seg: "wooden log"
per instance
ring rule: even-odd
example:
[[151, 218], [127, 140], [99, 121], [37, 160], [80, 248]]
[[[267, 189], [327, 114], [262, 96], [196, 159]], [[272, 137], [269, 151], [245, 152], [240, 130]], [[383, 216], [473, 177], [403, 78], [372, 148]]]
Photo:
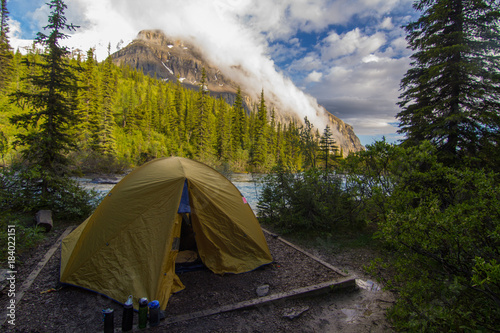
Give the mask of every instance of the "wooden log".
[[46, 232], [49, 232], [52, 228], [53, 224], [52, 217], [52, 212], [49, 210], [41, 210], [36, 213], [35, 221], [36, 219], [36, 225], [44, 228]]
[[279, 240], [283, 243], [289, 246], [305, 255], [319, 263], [324, 266], [330, 269], [340, 275], [344, 277], [348, 277], [349, 275], [334, 266], [319, 258], [313, 255], [305, 250], [294, 244], [288, 241], [277, 235], [272, 233], [266, 229], [262, 228], [263, 232], [266, 233]]
[[165, 326], [170, 324], [188, 320], [198, 319], [199, 318], [221, 313], [250, 308], [282, 300], [309, 296], [317, 296], [323, 294], [334, 292], [345, 289], [352, 290], [356, 289], [355, 279], [348, 277], [343, 277], [338, 280], [326, 282], [292, 290], [291, 291], [274, 294], [267, 296], [253, 299], [206, 310], [199, 311], [167, 318], [159, 324]]

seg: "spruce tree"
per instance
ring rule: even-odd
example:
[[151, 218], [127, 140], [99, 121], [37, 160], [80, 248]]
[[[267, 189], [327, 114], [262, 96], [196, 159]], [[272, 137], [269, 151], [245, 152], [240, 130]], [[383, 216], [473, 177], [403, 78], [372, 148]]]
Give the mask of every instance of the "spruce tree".
[[86, 146], [94, 148], [98, 145], [94, 135], [99, 132], [99, 109], [100, 105], [99, 98], [99, 86], [96, 62], [94, 58], [94, 49], [89, 49], [87, 53], [87, 58], [84, 65], [84, 69], [82, 72], [82, 78], [83, 88], [81, 89], [79, 117], [80, 125], [79, 123], [80, 138]]
[[316, 167], [316, 157], [318, 149], [318, 144], [317, 140], [314, 135], [313, 130], [313, 126], [310, 122], [306, 116], [304, 119], [304, 124], [301, 128], [300, 133], [302, 153], [304, 157], [304, 162], [306, 167]]
[[411, 67], [401, 82], [402, 92], [399, 105], [402, 109], [397, 116], [400, 122], [399, 132], [406, 135], [405, 145], [418, 145], [420, 141], [428, 140], [438, 147], [442, 160], [448, 163], [462, 163], [463, 158], [478, 156], [490, 161], [492, 165], [498, 165], [500, 137], [500, 55], [498, 51], [500, 47], [500, 4], [497, 0], [421, 0], [414, 3], [414, 8], [424, 13], [419, 19], [405, 26], [409, 46], [413, 51]]
[[114, 134], [114, 127], [115, 125], [113, 109], [115, 92], [115, 85], [116, 85], [112, 70], [113, 65], [111, 56], [108, 48], [108, 56], [105, 61], [103, 68], [102, 91], [102, 107], [100, 125], [98, 135], [98, 150], [108, 156], [114, 156], [116, 153], [116, 140]]
[[25, 63], [29, 67], [38, 69], [23, 79], [32, 83], [34, 90], [20, 91], [15, 92], [13, 96], [20, 104], [24, 102], [28, 112], [11, 117], [11, 121], [25, 131], [17, 134], [15, 144], [23, 147], [22, 156], [29, 164], [38, 166], [44, 173], [42, 188], [46, 192], [50, 176], [61, 176], [66, 174], [68, 162], [67, 153], [75, 148], [75, 140], [74, 125], [76, 120], [73, 99], [78, 88], [75, 70], [68, 62], [69, 50], [59, 44], [61, 40], [69, 37], [62, 30], [76, 30], [76, 26], [66, 23], [64, 12], [67, 7], [61, 0], [54, 0], [47, 4], [53, 9], [48, 19], [49, 23], [44, 29], [50, 30], [48, 36], [40, 31], [37, 35], [36, 42], [46, 48], [42, 56], [42, 62], [33, 62], [26, 58]]
[[1, 5], [0, 30], [0, 93], [4, 90], [9, 80], [12, 69], [12, 62], [13, 56], [10, 45], [8, 36], [9, 28], [7, 21], [8, 19], [7, 0], [2, 0]]
[[233, 148], [231, 131], [232, 127], [232, 117], [225, 102], [222, 98], [218, 100], [218, 110], [217, 124], [218, 122], [217, 130], [218, 134], [217, 139], [217, 151], [218, 157], [222, 162], [227, 163], [232, 159], [233, 155]]
[[332, 133], [328, 124], [326, 126], [320, 140], [319, 149], [320, 147], [320, 159], [322, 159], [325, 163], [325, 170], [328, 170], [331, 165], [329, 162], [331, 158], [331, 155], [333, 152], [335, 157], [338, 150], [337, 146], [335, 145], [335, 141], [332, 137]]
[[196, 131], [197, 137], [197, 147], [198, 153], [203, 154], [207, 151], [204, 151], [208, 148], [209, 142], [209, 107], [208, 103], [209, 93], [207, 86], [206, 87], [207, 81], [206, 83], [207, 78], [205, 68], [202, 68], [202, 76], [200, 80], [198, 97], [197, 104], [198, 113], [197, 118], [197, 127]]
[[243, 101], [241, 89], [238, 87], [234, 104], [233, 105], [232, 129], [233, 145], [233, 150], [236, 151], [244, 148], [245, 125], [246, 114], [243, 105]]
[[252, 161], [253, 166], [263, 166], [266, 161], [268, 150], [268, 130], [267, 111], [267, 107], [265, 101], [264, 95], [264, 91], [262, 90], [256, 119], [255, 120], [254, 133], [253, 146], [251, 151]]

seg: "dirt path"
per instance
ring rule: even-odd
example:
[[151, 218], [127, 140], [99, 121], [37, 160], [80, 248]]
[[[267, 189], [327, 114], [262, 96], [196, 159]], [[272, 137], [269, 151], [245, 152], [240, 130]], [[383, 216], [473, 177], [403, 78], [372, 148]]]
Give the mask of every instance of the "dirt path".
[[[297, 299], [287, 299], [248, 309], [228, 312], [143, 330], [142, 332], [164, 331], [175, 332], [387, 332], [391, 330], [384, 317], [384, 312], [391, 304], [393, 297], [390, 293], [376, 289], [368, 282], [374, 278], [365, 275], [360, 268], [375, 256], [362, 250], [348, 250], [333, 255], [310, 249], [319, 258], [359, 278], [357, 282], [360, 287], [353, 291], [344, 291]], [[16, 325], [4, 324], [2, 330], [18, 332], [101, 332], [103, 327], [101, 310], [107, 308], [115, 308], [115, 332], [121, 331], [121, 305], [95, 293], [73, 287], [65, 287], [57, 291], [48, 291], [58, 287], [60, 253], [59, 249], [41, 271], [16, 308]], [[190, 276], [181, 277], [189, 288], [171, 298], [167, 312], [169, 316], [210, 308], [254, 297], [253, 292], [257, 286], [268, 283], [275, 292], [296, 288], [336, 278], [334, 273], [323, 268], [309, 265], [315, 265], [281, 244], [268, 240], [276, 263], [258, 271], [225, 278], [214, 275], [207, 271]], [[18, 287], [28, 277], [65, 228], [56, 228], [38, 248], [22, 256], [18, 270]], [[9, 299], [4, 289], [0, 297], [1, 312], [5, 310]], [[205, 293], [196, 290], [210, 290]]]

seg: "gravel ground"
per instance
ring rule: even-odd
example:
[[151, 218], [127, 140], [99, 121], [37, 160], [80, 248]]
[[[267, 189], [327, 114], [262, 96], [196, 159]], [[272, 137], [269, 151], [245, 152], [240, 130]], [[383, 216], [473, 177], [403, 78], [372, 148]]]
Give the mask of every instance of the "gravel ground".
[[[141, 332], [165, 331], [174, 332], [386, 332], [391, 330], [383, 314], [394, 300], [393, 295], [386, 291], [365, 289], [371, 277], [364, 275], [360, 267], [375, 256], [362, 250], [346, 250], [333, 255], [309, 248], [316, 256], [358, 278], [360, 288], [298, 299], [286, 299], [248, 309], [232, 311], [166, 325], [163, 321], [159, 327], [145, 329]], [[165, 312], [168, 318], [175, 316], [218, 307], [256, 298], [256, 287], [269, 284], [269, 295], [342, 278], [339, 274], [329, 269], [271, 236], [266, 236], [275, 263], [248, 273], [222, 276], [216, 275], [207, 270], [185, 273], [179, 276], [187, 288], [172, 296]], [[79, 288], [68, 286], [61, 287], [58, 282], [60, 261], [60, 249], [58, 249], [28, 289], [20, 303], [16, 305], [16, 315], [15, 326], [5, 323], [1, 330], [17, 332], [96, 332], [103, 331], [102, 309], [111, 308], [115, 310], [115, 332], [121, 332], [122, 306], [104, 296]], [[21, 257], [18, 265], [17, 288], [23, 283], [64, 230], [55, 228], [37, 248]], [[9, 299], [5, 289], [0, 294], [0, 311], [5, 311]], [[137, 314], [133, 323], [137, 325]]]

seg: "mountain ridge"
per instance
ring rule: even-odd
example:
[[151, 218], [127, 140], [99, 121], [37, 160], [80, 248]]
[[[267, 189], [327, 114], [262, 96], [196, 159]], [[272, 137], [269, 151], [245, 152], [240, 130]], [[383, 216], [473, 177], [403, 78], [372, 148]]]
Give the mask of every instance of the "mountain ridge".
[[[111, 55], [116, 65], [127, 65], [134, 69], [141, 70], [149, 76], [172, 82], [180, 81], [186, 88], [198, 89], [203, 67], [206, 73], [206, 86], [212, 96], [224, 98], [229, 104], [233, 105], [238, 87], [244, 86], [243, 82], [236, 82], [232, 80], [216, 66], [208, 61], [202, 50], [193, 43], [181, 39], [168, 36], [160, 30], [143, 30], [138, 33], [137, 38], [120, 50]], [[349, 153], [364, 149], [354, 131], [351, 125], [347, 124], [318, 105], [327, 117], [334, 138], [337, 144], [342, 150], [345, 156]], [[279, 97], [275, 95], [273, 91], [264, 91], [266, 102], [269, 110], [275, 109], [277, 121], [284, 123], [292, 121], [302, 124], [303, 120], [296, 110], [285, 110], [279, 106]], [[258, 99], [242, 91], [245, 107], [248, 113], [258, 103]], [[236, 66], [231, 66], [231, 70], [244, 72], [246, 69]], [[313, 123], [321, 133], [323, 128]]]

